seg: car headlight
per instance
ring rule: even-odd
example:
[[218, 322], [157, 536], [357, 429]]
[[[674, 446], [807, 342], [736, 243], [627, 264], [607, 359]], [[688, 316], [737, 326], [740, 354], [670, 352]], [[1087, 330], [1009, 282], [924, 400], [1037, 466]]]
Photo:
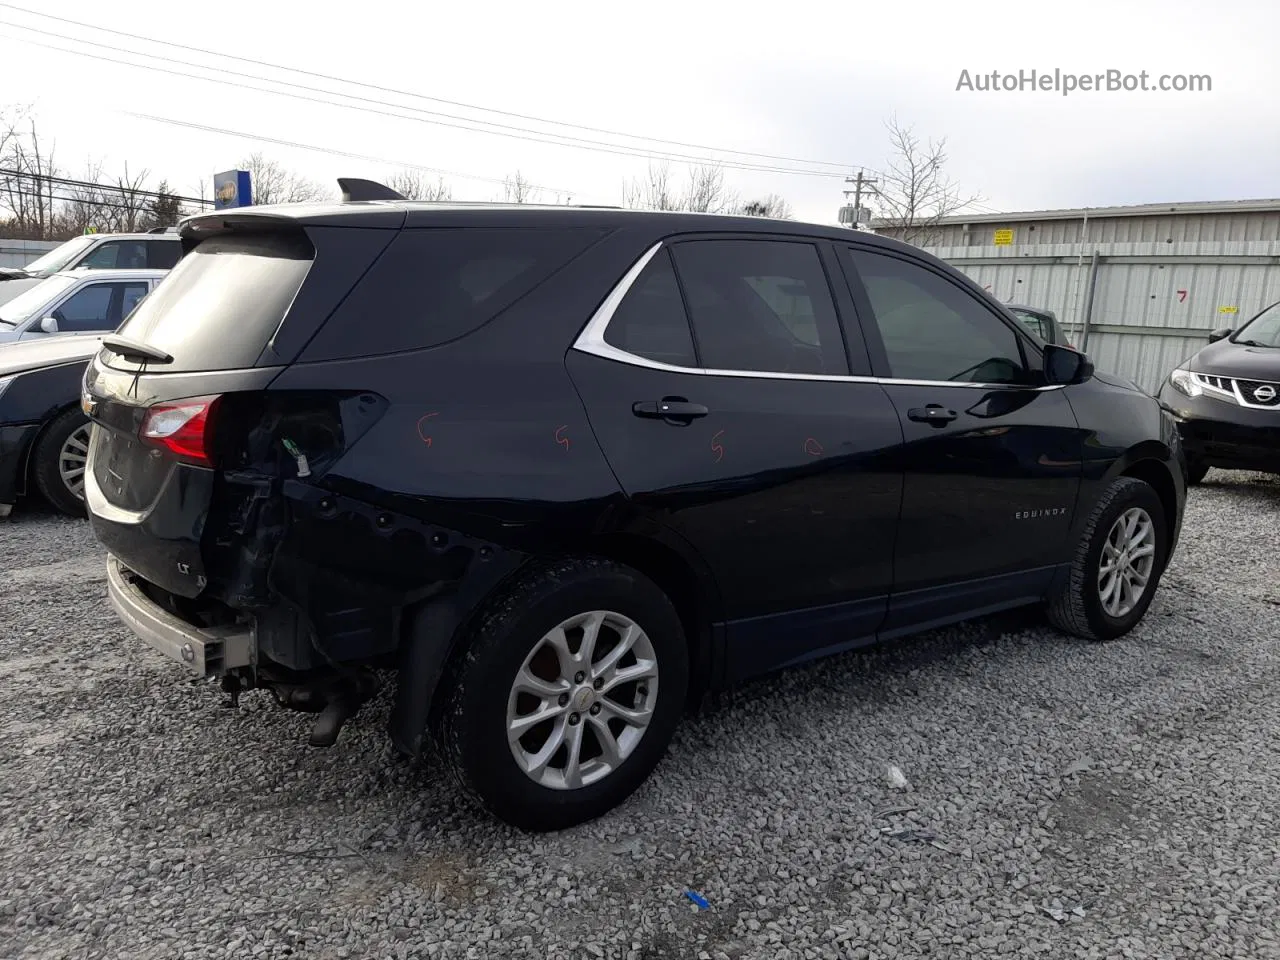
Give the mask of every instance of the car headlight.
[[1203, 387], [1188, 369], [1178, 368], [1172, 371], [1169, 378], [1171, 384], [1180, 392], [1189, 397], [1197, 397], [1203, 394]]

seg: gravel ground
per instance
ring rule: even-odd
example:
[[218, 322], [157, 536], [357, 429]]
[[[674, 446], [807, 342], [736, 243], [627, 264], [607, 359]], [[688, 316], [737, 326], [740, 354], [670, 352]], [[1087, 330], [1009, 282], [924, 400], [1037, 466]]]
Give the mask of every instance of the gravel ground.
[[[843, 958], [1040, 956], [1054, 958], [1280, 957], [1278, 698], [1280, 481], [1216, 472], [1192, 493], [1181, 548], [1145, 623], [1127, 639], [1103, 646], [1066, 639], [1022, 616], [990, 620], [834, 660], [748, 686], [684, 725], [668, 759], [626, 807], [586, 827], [540, 838], [519, 834], [475, 814], [436, 771], [402, 762], [384, 745], [385, 700], [366, 709], [328, 752], [306, 748], [308, 720], [251, 693], [235, 711], [121, 630], [103, 600], [102, 555], [85, 524], [26, 509], [0, 532], [0, 957], [28, 958], [409, 957]], [[700, 911], [683, 894], [692, 888], [710, 903]], [[891, 764], [909, 781], [892, 785]]]

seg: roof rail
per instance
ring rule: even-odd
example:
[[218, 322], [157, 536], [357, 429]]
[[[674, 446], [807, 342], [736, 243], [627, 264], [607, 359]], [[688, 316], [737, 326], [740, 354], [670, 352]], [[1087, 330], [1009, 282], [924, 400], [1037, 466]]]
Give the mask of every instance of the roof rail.
[[338, 183], [342, 193], [343, 202], [360, 201], [389, 200], [403, 200], [408, 199], [389, 187], [371, 180], [356, 178], [338, 178]]
[[162, 227], [158, 227], [145, 231], [149, 234], [156, 234], [177, 233], [177, 226], [164, 226]]

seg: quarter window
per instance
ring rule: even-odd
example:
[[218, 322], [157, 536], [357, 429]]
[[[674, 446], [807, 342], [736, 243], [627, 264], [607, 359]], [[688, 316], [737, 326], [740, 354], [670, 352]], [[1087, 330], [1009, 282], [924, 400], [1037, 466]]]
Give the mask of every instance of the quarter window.
[[849, 370], [834, 304], [817, 249], [808, 243], [765, 240], [701, 240], [678, 243], [672, 250], [691, 319], [701, 366], [711, 369], [810, 374], [847, 374]]
[[697, 363], [688, 320], [668, 250], [662, 249], [651, 259], [634, 283], [612, 316], [604, 335], [605, 342], [628, 353], [654, 361], [675, 366], [694, 367]]
[[896, 257], [853, 248], [847, 252], [868, 296], [885, 349], [891, 376], [900, 379], [988, 383], [1029, 383], [1018, 336], [1013, 329], [958, 286], [931, 271]]

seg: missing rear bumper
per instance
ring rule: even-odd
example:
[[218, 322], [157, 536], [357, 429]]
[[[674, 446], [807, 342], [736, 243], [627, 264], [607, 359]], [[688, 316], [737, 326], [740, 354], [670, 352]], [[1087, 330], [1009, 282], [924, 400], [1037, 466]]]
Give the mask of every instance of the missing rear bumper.
[[247, 627], [198, 627], [174, 615], [151, 599], [137, 583], [135, 575], [112, 555], [107, 558], [108, 598], [119, 617], [144, 643], [182, 665], [196, 677], [219, 677], [236, 668], [251, 666], [256, 648], [253, 628]]

